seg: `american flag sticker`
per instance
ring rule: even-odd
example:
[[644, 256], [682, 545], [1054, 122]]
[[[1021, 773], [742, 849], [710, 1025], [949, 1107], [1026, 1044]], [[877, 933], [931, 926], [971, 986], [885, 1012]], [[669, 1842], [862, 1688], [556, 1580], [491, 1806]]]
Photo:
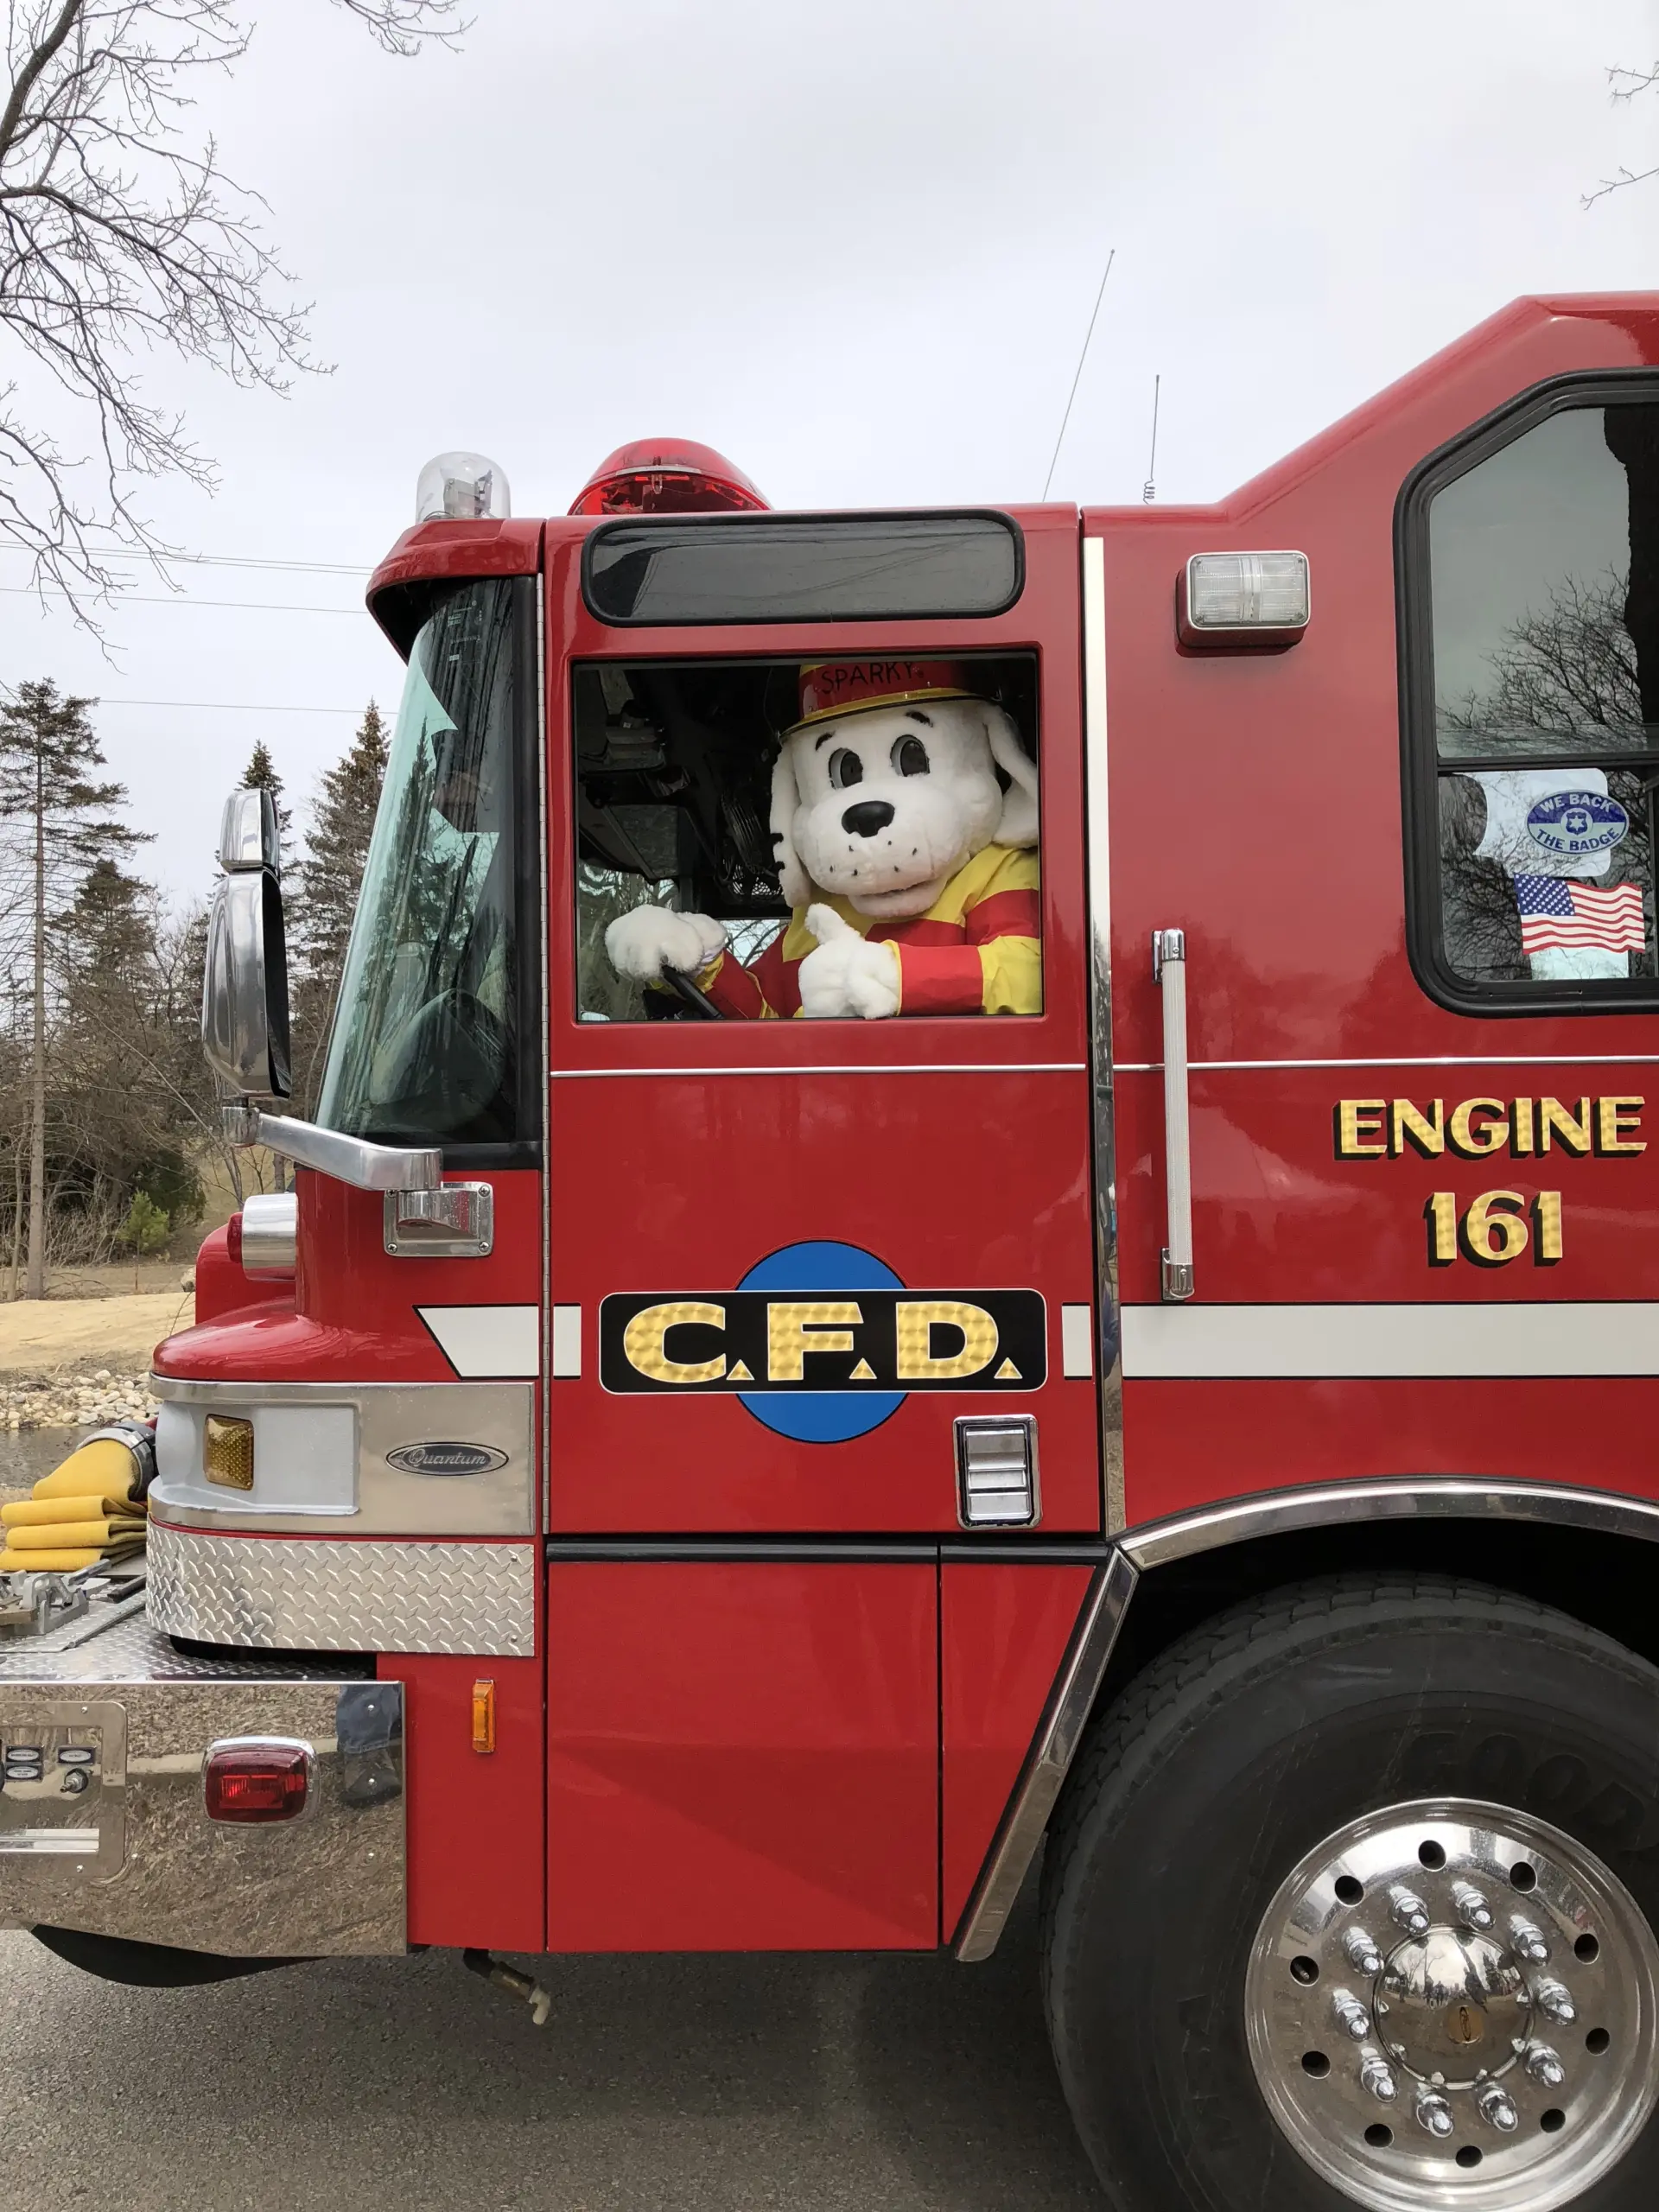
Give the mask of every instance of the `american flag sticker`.
[[1573, 880], [1521, 873], [1513, 878], [1522, 927], [1522, 949], [1529, 955], [1553, 949], [1592, 949], [1613, 951], [1640, 951], [1647, 947], [1646, 927], [1640, 886], [1630, 881], [1604, 890]]

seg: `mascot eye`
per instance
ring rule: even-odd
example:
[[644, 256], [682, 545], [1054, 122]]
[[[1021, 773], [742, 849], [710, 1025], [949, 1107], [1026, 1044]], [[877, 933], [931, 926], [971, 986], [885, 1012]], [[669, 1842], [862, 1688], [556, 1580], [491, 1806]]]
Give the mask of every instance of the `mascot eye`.
[[843, 789], [861, 782], [863, 774], [862, 761], [856, 753], [847, 748], [839, 748], [832, 753], [827, 765], [828, 779], [834, 789]]
[[893, 766], [899, 774], [907, 777], [929, 772], [930, 762], [925, 745], [918, 737], [905, 736], [895, 742], [891, 756]]

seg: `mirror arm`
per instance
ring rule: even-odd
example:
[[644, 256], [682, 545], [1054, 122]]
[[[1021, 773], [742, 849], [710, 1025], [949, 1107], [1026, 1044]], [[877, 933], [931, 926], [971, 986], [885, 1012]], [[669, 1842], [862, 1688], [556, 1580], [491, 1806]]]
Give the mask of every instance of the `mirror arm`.
[[318, 1126], [290, 1116], [269, 1114], [250, 1101], [227, 1102], [222, 1109], [226, 1140], [238, 1147], [259, 1144], [277, 1154], [355, 1187], [385, 1192], [437, 1191], [442, 1185], [442, 1147], [393, 1147]]

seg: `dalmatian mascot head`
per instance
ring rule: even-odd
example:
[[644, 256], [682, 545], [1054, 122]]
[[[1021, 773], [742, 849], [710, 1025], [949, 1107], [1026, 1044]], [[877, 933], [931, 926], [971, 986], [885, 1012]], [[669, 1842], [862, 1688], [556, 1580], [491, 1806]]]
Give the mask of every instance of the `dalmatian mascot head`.
[[[752, 970], [764, 995], [757, 1003], [728, 976], [723, 993], [709, 971], [726, 963], [724, 930], [709, 918], [639, 907], [607, 930], [607, 952], [620, 973], [655, 981], [667, 967], [694, 976], [722, 1012], [880, 1017], [908, 1002], [902, 985], [906, 923], [949, 912], [953, 928], [978, 886], [951, 894], [989, 850], [1014, 855], [1039, 843], [1038, 772], [1007, 712], [972, 690], [958, 663], [893, 658], [822, 663], [801, 671], [798, 719], [785, 734], [772, 775], [771, 833], [781, 888], [793, 912], [790, 929]], [[1035, 858], [1026, 861], [1034, 915]]]
[[792, 907], [804, 907], [825, 893], [843, 898], [860, 913], [880, 919], [924, 915], [963, 865], [988, 845], [1033, 846], [1038, 836], [1037, 772], [1006, 712], [969, 691], [954, 664], [895, 660], [828, 664], [803, 671], [800, 719], [785, 736], [773, 772], [771, 828], [783, 893]]

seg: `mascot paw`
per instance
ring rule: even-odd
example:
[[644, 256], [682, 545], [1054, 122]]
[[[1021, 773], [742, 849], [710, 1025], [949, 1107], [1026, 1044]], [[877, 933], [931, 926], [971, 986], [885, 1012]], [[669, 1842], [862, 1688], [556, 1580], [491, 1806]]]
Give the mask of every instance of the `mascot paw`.
[[817, 948], [801, 961], [799, 969], [802, 1010], [806, 1018], [887, 1018], [897, 1014], [899, 1002], [899, 969], [897, 953], [887, 943], [869, 943], [828, 906], [812, 905], [805, 916], [806, 927], [818, 941]]
[[727, 937], [722, 925], [709, 917], [696, 913], [683, 914], [645, 905], [630, 911], [608, 925], [605, 933], [606, 953], [617, 974], [634, 981], [651, 982], [659, 978], [666, 968], [694, 976], [726, 949]]

